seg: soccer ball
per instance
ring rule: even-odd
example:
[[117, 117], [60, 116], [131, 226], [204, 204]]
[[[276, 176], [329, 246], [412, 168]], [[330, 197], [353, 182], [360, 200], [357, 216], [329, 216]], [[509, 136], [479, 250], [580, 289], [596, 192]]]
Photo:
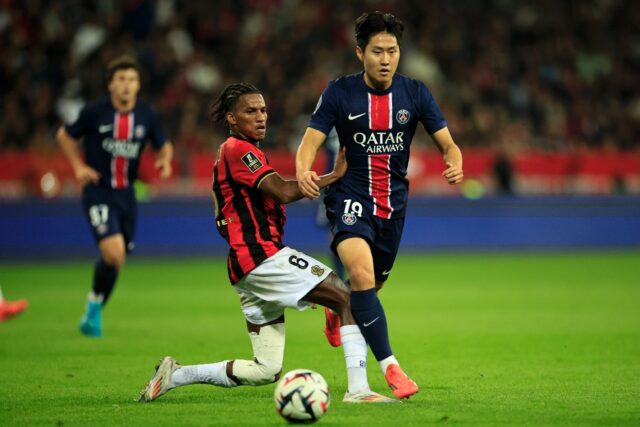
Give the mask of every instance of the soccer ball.
[[292, 423], [311, 423], [315, 422], [325, 414], [330, 404], [330, 399], [328, 386], [325, 380], [319, 373], [306, 369], [297, 369], [288, 372], [283, 376], [275, 387], [274, 396], [276, 410], [283, 418]]

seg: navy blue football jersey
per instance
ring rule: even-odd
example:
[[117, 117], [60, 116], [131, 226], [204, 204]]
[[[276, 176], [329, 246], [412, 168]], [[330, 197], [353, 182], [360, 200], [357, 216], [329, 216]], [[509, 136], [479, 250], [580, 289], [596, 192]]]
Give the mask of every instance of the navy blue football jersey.
[[341, 146], [346, 146], [347, 172], [343, 178], [329, 188], [328, 196], [334, 193], [352, 196], [377, 217], [388, 219], [404, 217], [408, 195], [408, 182], [406, 178], [410, 147], [418, 122], [422, 123], [428, 133], [432, 134], [447, 126], [444, 116], [428, 88], [423, 82], [395, 73], [390, 89], [379, 91], [367, 87], [362, 73], [344, 76], [330, 82], [324, 91], [310, 120], [309, 126], [328, 135], [332, 128], [336, 128]]
[[115, 110], [110, 99], [105, 99], [87, 104], [81, 111], [77, 120], [73, 123], [65, 125], [66, 132], [75, 139], [84, 138], [85, 159], [86, 163], [100, 174], [100, 185], [116, 189], [130, 188], [137, 176], [140, 155], [148, 140], [156, 150], [161, 148], [167, 141], [161, 127], [159, 115], [145, 103], [138, 101], [132, 111], [128, 113], [120, 113]]

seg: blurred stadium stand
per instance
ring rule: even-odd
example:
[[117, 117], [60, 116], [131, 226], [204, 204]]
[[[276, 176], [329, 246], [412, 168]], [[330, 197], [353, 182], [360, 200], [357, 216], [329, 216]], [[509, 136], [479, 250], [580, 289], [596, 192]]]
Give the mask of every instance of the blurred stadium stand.
[[[105, 95], [104, 64], [120, 53], [133, 53], [143, 65], [143, 98], [158, 107], [176, 148], [179, 179], [200, 178], [209, 156], [224, 138], [224, 129], [208, 125], [207, 105], [226, 83], [243, 80], [254, 83], [264, 91], [270, 110], [270, 126], [265, 148], [278, 153], [293, 152], [325, 82], [340, 74], [359, 71], [352, 34], [354, 18], [364, 11], [378, 9], [395, 13], [407, 23], [400, 72], [422, 79], [429, 84], [443, 108], [456, 141], [465, 149], [467, 174], [476, 175], [475, 163], [481, 163], [477, 178], [489, 183], [496, 158], [513, 165], [516, 192], [531, 193], [640, 191], [638, 184], [640, 143], [640, 39], [640, 4], [634, 0], [534, 1], [476, 0], [450, 2], [446, 0], [423, 2], [391, 1], [314, 2], [273, 0], [195, 1], [157, 0], [105, 1], [1, 0], [0, 5], [0, 153], [2, 166], [18, 162], [11, 172], [1, 172], [2, 197], [38, 194], [37, 186], [19, 184], [47, 171], [47, 161], [56, 151], [53, 134], [62, 121], [73, 119], [85, 101]], [[48, 175], [49, 191], [74, 194], [66, 181], [69, 173], [54, 154], [50, 169], [61, 182], [58, 188]], [[420, 173], [440, 170], [435, 155], [414, 162]], [[415, 149], [432, 150], [428, 138], [422, 131], [415, 140]], [[417, 185], [417, 193], [431, 192], [433, 185]], [[166, 190], [190, 188], [184, 183]], [[612, 165], [610, 159], [625, 159]]]
[[[448, 187], [439, 176], [443, 165], [425, 132], [419, 129], [413, 146], [409, 172], [413, 197], [464, 195], [460, 203], [483, 203], [476, 199], [497, 195], [522, 196], [580, 195], [596, 207], [608, 202], [588, 197], [607, 195], [637, 212], [640, 176], [640, 2], [629, 0], [486, 0], [378, 1], [226, 0], [213, 2], [165, 0], [0, 0], [0, 192], [2, 221], [17, 212], [21, 200], [30, 200], [26, 206], [66, 206], [65, 202], [38, 204], [33, 198], [76, 198], [80, 191], [54, 141], [55, 131], [62, 122], [72, 120], [86, 101], [106, 95], [104, 64], [121, 53], [135, 54], [143, 68], [141, 97], [157, 107], [176, 149], [175, 178], [160, 183], [151, 166], [151, 153], [146, 153], [141, 168], [141, 198], [208, 197], [214, 152], [225, 137], [225, 129], [208, 124], [208, 105], [226, 83], [248, 81], [262, 89], [269, 107], [270, 123], [265, 147], [271, 162], [286, 176], [293, 176], [293, 154], [323, 87], [334, 77], [362, 69], [354, 54], [353, 21], [363, 11], [379, 10], [392, 12], [406, 23], [400, 72], [427, 82], [444, 111], [454, 138], [464, 152], [466, 183], [460, 187]], [[533, 204], [513, 197], [509, 203]], [[76, 221], [81, 221], [79, 210], [72, 211]], [[456, 205], [455, 209], [467, 209], [468, 205]], [[503, 203], [490, 197], [488, 203]]]

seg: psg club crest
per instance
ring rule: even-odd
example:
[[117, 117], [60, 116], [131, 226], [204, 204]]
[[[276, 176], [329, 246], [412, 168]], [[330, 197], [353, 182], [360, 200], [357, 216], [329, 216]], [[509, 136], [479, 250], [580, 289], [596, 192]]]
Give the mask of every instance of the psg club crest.
[[344, 213], [342, 216], [342, 221], [347, 225], [353, 225], [356, 223], [357, 219], [356, 215], [353, 213]]
[[137, 125], [136, 127], [135, 125], [134, 134], [136, 139], [141, 139], [144, 137], [145, 131], [145, 127], [142, 125]]
[[399, 124], [405, 124], [409, 121], [410, 115], [409, 111], [405, 109], [400, 109], [396, 114], [396, 119]]

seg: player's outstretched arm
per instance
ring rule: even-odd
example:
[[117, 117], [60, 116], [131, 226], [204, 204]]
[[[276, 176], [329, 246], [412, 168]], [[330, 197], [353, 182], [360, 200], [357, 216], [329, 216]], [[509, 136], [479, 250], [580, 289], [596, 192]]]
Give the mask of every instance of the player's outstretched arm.
[[156, 156], [155, 165], [155, 169], [159, 171], [160, 176], [162, 179], [166, 179], [170, 177], [172, 173], [172, 167], [171, 163], [173, 156], [173, 146], [171, 142], [167, 141], [159, 150]]
[[462, 154], [459, 148], [455, 143], [447, 127], [445, 127], [431, 135], [438, 148], [443, 155], [443, 159], [447, 168], [442, 172], [442, 176], [446, 179], [449, 184], [453, 185], [461, 183], [463, 180], [463, 161]]
[[296, 172], [297, 184], [304, 197], [315, 199], [319, 197], [320, 193], [320, 189], [318, 185], [320, 178], [315, 171], [311, 171], [311, 167], [316, 157], [319, 147], [323, 144], [327, 137], [324, 133], [312, 128], [307, 128], [296, 154]]
[[61, 126], [57, 133], [56, 138], [59, 145], [69, 161], [73, 169], [77, 181], [83, 186], [90, 182], [94, 183], [98, 183], [99, 179], [99, 173], [94, 169], [85, 164], [80, 154], [77, 141], [67, 133], [68, 132]]
[[[299, 186], [299, 181], [295, 180], [285, 180], [279, 174], [274, 172], [263, 179], [258, 185], [259, 190], [271, 197], [280, 203], [289, 203], [305, 197]], [[335, 182], [345, 175], [347, 168], [344, 146], [337, 155], [333, 171], [327, 174], [320, 176], [314, 183], [321, 189]]]

